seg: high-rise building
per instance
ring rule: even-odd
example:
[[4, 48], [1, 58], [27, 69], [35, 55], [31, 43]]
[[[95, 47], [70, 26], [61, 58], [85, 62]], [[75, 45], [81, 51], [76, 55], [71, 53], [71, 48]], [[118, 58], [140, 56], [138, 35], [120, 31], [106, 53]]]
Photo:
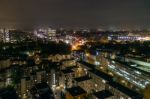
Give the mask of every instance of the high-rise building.
[[10, 42], [10, 40], [9, 29], [3, 29], [3, 34], [4, 32], [3, 36], [4, 34], [3, 38], [3, 42], [8, 43], [6, 42]]
[[1, 30], [0, 28], [0, 42], [3, 42], [3, 33], [4, 33], [2, 28]]
[[56, 30], [55, 29], [47, 28], [41, 28], [39, 29], [34, 31], [34, 35], [38, 38], [47, 40], [54, 41], [56, 40]]
[[0, 42], [5, 42], [3, 43], [9, 42], [9, 29], [7, 29], [3, 28], [5, 29], [0, 29]]
[[34, 31], [34, 35], [38, 38], [47, 38], [47, 29], [41, 28], [39, 29]]
[[53, 40], [52, 41], [56, 39], [56, 30], [54, 29], [49, 28], [48, 31], [48, 36], [49, 40]]
[[27, 37], [27, 33], [23, 32], [25, 31], [15, 30], [10, 30], [9, 33], [9, 41], [11, 42], [22, 41], [26, 39]]

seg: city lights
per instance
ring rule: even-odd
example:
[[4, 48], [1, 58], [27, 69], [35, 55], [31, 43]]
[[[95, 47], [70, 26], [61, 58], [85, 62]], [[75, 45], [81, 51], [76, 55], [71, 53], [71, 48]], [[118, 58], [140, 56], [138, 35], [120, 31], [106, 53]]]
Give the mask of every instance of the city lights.
[[0, 5], [0, 99], [150, 99], [150, 21], [150, 4], [149, 0], [1, 0]]

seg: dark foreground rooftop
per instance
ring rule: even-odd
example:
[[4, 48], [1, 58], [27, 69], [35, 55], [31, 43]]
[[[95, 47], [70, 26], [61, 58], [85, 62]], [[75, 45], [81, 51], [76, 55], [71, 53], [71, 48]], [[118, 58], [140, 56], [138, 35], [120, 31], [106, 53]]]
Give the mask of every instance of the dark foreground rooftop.
[[76, 66], [70, 66], [66, 67], [66, 69], [73, 69], [78, 67]]
[[54, 99], [54, 95], [52, 91], [48, 85], [47, 84], [47, 83], [42, 82], [44, 83], [39, 83], [32, 87], [30, 91], [32, 95], [33, 99]]
[[77, 96], [83, 94], [85, 94], [87, 92], [79, 86], [75, 86], [77, 87], [68, 88], [67, 91], [73, 96]]
[[112, 81], [113, 77], [103, 72], [96, 69], [92, 69], [94, 70], [88, 70], [91, 72], [101, 78], [109, 82], [110, 81]]
[[16, 92], [13, 88], [7, 88], [5, 89], [0, 89], [0, 99], [19, 99], [18, 96]]
[[107, 90], [101, 90], [103, 91], [99, 91], [92, 94], [97, 97], [99, 99], [103, 99], [108, 98], [114, 95], [109, 91]]
[[72, 69], [65, 69], [61, 71], [65, 74], [68, 74], [74, 72]]
[[86, 75], [87, 76], [85, 76], [74, 78], [75, 81], [80, 82], [84, 81], [89, 80], [92, 78], [90, 77]]

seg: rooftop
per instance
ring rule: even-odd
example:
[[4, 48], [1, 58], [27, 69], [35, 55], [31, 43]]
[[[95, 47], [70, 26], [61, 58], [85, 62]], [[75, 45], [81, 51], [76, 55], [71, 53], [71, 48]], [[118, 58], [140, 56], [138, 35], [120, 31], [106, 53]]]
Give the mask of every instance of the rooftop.
[[28, 77], [22, 77], [23, 80], [23, 78], [26, 79], [28, 82], [30, 79], [29, 75]]
[[69, 69], [73, 69], [78, 67], [76, 66], [69, 66], [65, 68]]
[[68, 88], [67, 91], [73, 96], [77, 96], [83, 94], [85, 94], [87, 92], [79, 86], [75, 86], [77, 87]]
[[9, 88], [5, 89], [0, 89], [0, 99], [19, 99], [16, 92], [13, 88]]
[[99, 99], [103, 99], [113, 96], [113, 95], [110, 91], [106, 90], [101, 90], [103, 91], [99, 91], [92, 94], [97, 97]]
[[44, 83], [39, 83], [34, 86], [38, 89], [46, 88], [48, 88], [50, 87], [46, 84], [48, 83], [42, 82]]
[[78, 62], [90, 68], [92, 69], [90, 70], [89, 71], [95, 74], [105, 80], [110, 81], [111, 81], [113, 77], [99, 70], [95, 69], [96, 66], [92, 64], [82, 61]]
[[113, 77], [99, 70], [95, 69], [91, 70], [88, 70], [91, 72], [103, 79], [107, 81], [112, 81]]
[[[32, 95], [34, 98], [35, 99], [54, 99], [54, 96], [52, 91], [47, 84], [48, 83], [40, 83], [36, 84], [36, 85], [32, 87], [30, 91]], [[37, 95], [38, 95], [38, 96], [37, 97]]]
[[118, 90], [127, 95], [133, 99], [143, 99], [143, 96], [140, 94], [126, 87], [125, 87], [122, 85], [116, 82], [112, 81], [113, 82], [108, 82], [109, 85]]
[[74, 72], [72, 69], [66, 69], [62, 70], [63, 73], [66, 74]]
[[60, 61], [62, 62], [67, 61], [71, 61], [75, 59], [72, 58], [70, 59], [64, 59]]
[[89, 80], [92, 78], [90, 77], [86, 75], [87, 76], [85, 76], [74, 78], [75, 81], [80, 82], [84, 81]]
[[89, 68], [94, 69], [96, 66], [92, 64], [82, 61], [79, 61], [80, 64], [84, 64], [83, 65], [88, 67]]

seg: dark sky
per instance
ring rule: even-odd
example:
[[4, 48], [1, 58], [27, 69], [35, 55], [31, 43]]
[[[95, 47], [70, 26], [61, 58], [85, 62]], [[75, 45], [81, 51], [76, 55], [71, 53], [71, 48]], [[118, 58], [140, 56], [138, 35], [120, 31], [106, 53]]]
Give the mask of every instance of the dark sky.
[[150, 0], [0, 0], [0, 27], [8, 26], [15, 27], [20, 27], [24, 28], [40, 26], [64, 27], [79, 27], [86, 28], [84, 27], [90, 28], [94, 27], [107, 28], [124, 27], [125, 28], [150, 28]]

